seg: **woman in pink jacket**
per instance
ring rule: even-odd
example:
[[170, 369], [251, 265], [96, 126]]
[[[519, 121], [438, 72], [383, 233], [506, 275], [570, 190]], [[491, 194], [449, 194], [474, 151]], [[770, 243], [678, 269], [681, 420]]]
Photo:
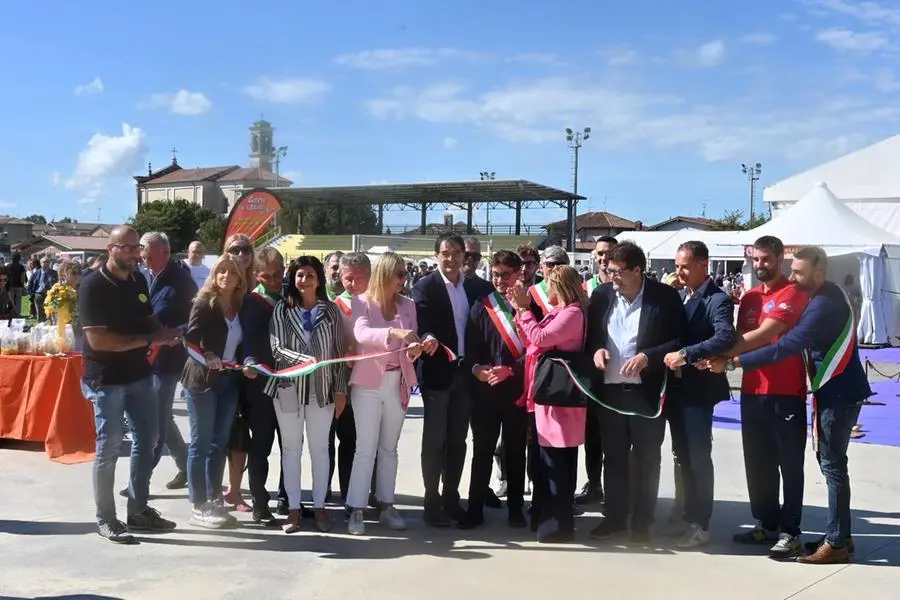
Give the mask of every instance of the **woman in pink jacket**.
[[524, 288], [516, 287], [510, 293], [510, 299], [517, 311], [516, 322], [523, 340], [527, 343], [524, 400], [529, 412], [533, 414], [532, 457], [535, 473], [532, 516], [532, 530], [536, 531], [538, 541], [547, 543], [571, 541], [574, 537], [573, 497], [577, 472], [578, 447], [584, 443], [586, 407], [553, 407], [534, 403], [534, 375], [539, 356], [550, 350], [577, 352], [584, 348], [587, 300], [580, 277], [574, 268], [566, 265], [554, 267], [548, 276], [548, 292], [550, 304], [556, 307], [538, 323], [531, 309], [531, 299]]
[[381, 507], [380, 522], [392, 530], [406, 529], [406, 523], [394, 506], [394, 495], [398, 466], [397, 446], [405, 416], [411, 387], [418, 385], [413, 364], [423, 350], [418, 334], [415, 306], [412, 300], [401, 295], [407, 276], [405, 261], [397, 254], [385, 253], [375, 262], [366, 294], [353, 297], [351, 303], [354, 335], [357, 343], [356, 353], [364, 354], [406, 349], [381, 358], [363, 360], [354, 364], [351, 375], [353, 410], [357, 439], [347, 499], [351, 512], [347, 532], [353, 535], [365, 535], [364, 510], [368, 502], [373, 469], [377, 455], [376, 495]]

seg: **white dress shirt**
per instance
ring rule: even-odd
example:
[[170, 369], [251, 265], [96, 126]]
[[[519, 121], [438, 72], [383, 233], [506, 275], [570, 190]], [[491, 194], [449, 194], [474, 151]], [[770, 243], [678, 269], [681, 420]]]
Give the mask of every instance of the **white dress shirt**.
[[226, 324], [228, 328], [227, 335], [222, 358], [223, 362], [237, 362], [237, 349], [242, 341], [242, 330], [239, 317], [237, 315], [232, 319], [225, 318]]
[[464, 283], [465, 277], [460, 273], [456, 284], [451, 283], [442, 272], [437, 270], [444, 283], [450, 300], [458, 340], [457, 351], [458, 356], [463, 356], [465, 351], [465, 333], [470, 309], [467, 295], [464, 288]]
[[641, 288], [634, 300], [630, 303], [622, 294], [615, 292], [615, 304], [609, 316], [607, 349], [610, 355], [605, 371], [605, 382], [615, 384], [641, 384], [641, 376], [626, 377], [621, 374], [621, 368], [626, 362], [637, 354], [637, 345], [644, 287], [643, 282]]

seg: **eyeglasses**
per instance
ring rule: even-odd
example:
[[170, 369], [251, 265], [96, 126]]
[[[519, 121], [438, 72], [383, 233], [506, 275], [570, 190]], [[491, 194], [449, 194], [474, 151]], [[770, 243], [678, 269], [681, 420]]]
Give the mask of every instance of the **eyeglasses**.
[[482, 259], [482, 254], [479, 252], [466, 252], [464, 256], [466, 261], [473, 261], [480, 262]]
[[627, 271], [633, 270], [633, 268], [628, 268], [620, 269], [609, 267], [604, 270], [608, 275], [612, 277], [616, 277]]
[[242, 245], [238, 246], [233, 246], [227, 249], [228, 254], [236, 255], [241, 254], [245, 255], [249, 255], [253, 254], [253, 250], [252, 246], [246, 245]]
[[491, 271], [492, 278], [499, 279], [508, 279], [517, 276], [517, 273], [514, 271], [498, 272], [500, 271]]
[[566, 265], [564, 264], [566, 263], [558, 262], [546, 262], [542, 263], [549, 269], [552, 269], [558, 266]]
[[138, 252], [144, 249], [144, 244], [129, 245], [131, 244], [121, 244], [117, 243], [110, 246], [116, 248], [125, 252]]

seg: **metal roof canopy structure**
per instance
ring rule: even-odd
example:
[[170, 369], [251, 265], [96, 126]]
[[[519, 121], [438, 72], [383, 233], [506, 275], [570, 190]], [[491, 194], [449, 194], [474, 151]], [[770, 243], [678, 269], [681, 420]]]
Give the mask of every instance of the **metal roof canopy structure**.
[[363, 204], [377, 206], [379, 226], [383, 228], [383, 210], [420, 210], [423, 236], [427, 227], [427, 210], [455, 208], [466, 211], [468, 231], [472, 232], [473, 208], [477, 205], [492, 208], [502, 207], [515, 211], [515, 235], [521, 235], [521, 213], [524, 208], [573, 207], [569, 214], [574, 213], [574, 204], [585, 197], [525, 180], [490, 180], [476, 181], [429, 183], [380, 184], [352, 186], [286, 188], [269, 188], [265, 189], [283, 201], [297, 202], [302, 212], [303, 204], [336, 204], [340, 210], [343, 204]]

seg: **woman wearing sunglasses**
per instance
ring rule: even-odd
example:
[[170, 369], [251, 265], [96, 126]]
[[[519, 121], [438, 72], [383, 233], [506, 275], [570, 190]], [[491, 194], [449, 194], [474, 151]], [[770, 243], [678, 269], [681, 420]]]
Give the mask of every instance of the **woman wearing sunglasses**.
[[[238, 512], [249, 512], [253, 510], [243, 498], [241, 494], [243, 474], [246, 467], [250, 443], [249, 421], [246, 417], [247, 396], [246, 381], [240, 379], [238, 386], [238, 401], [235, 418], [228, 445], [229, 485], [228, 491], [224, 496], [224, 502], [234, 506]], [[247, 283], [248, 291], [255, 278], [253, 266], [254, 262], [254, 247], [250, 238], [244, 234], [234, 234], [227, 239], [224, 245], [225, 253], [233, 258], [244, 274], [244, 279]]]

